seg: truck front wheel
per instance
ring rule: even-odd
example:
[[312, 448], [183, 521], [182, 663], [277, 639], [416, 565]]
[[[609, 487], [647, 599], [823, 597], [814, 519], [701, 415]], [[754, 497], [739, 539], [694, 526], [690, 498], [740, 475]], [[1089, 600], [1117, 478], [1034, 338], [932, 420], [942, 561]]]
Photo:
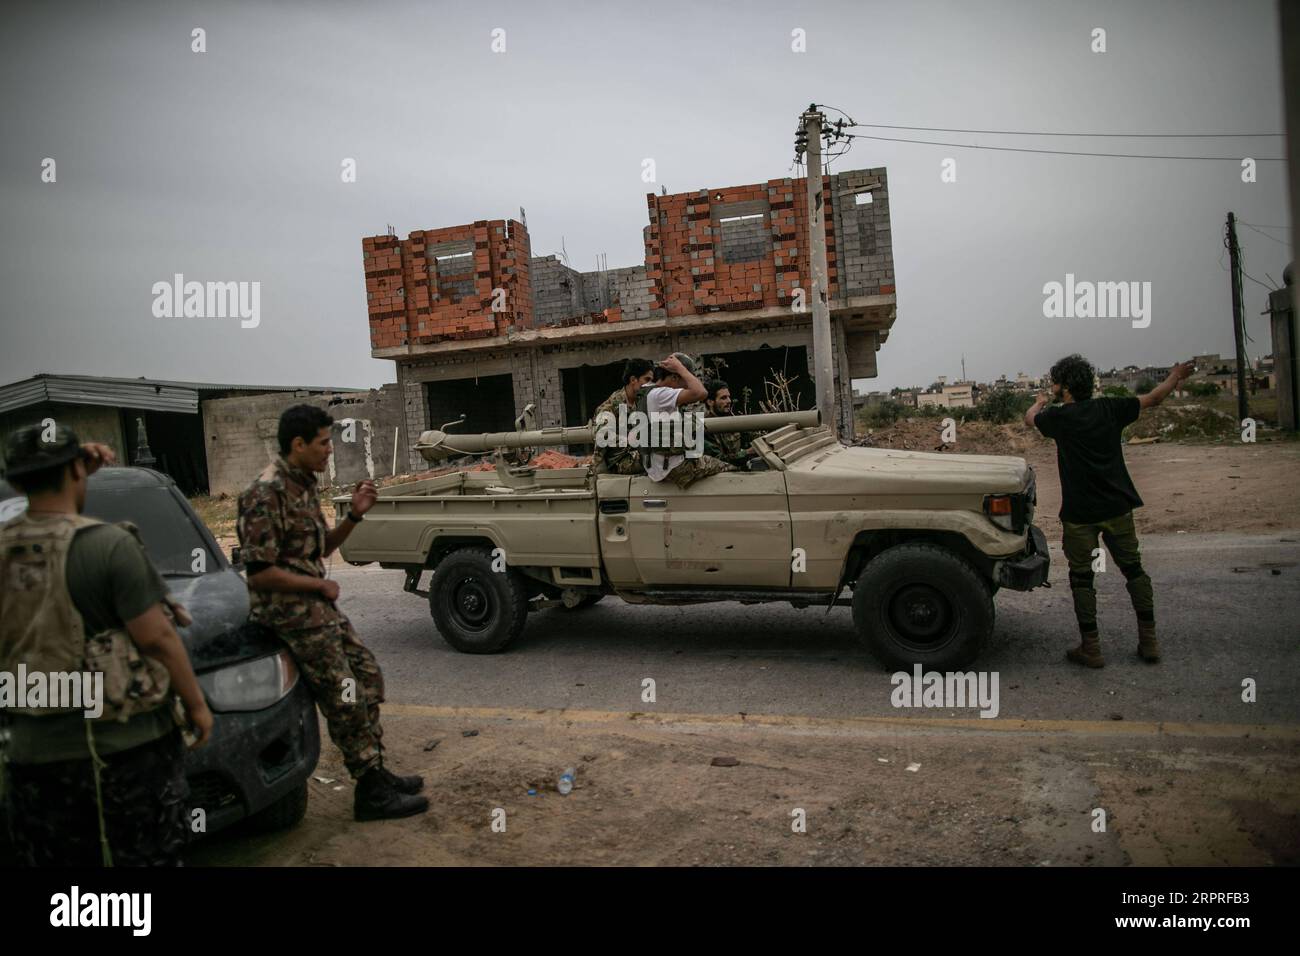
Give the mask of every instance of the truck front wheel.
[[929, 670], [958, 670], [974, 660], [993, 631], [994, 611], [990, 588], [968, 562], [951, 551], [935, 545], [918, 543], [893, 546], [872, 559], [862, 571], [853, 590], [853, 615], [859, 637], [880, 661], [890, 667], [908, 667], [918, 663]]
[[438, 631], [452, 648], [465, 653], [494, 653], [505, 649], [524, 627], [528, 606], [528, 594], [520, 575], [512, 569], [494, 571], [491, 553], [485, 548], [468, 547], [454, 551], [441, 561], [434, 570], [429, 592], [431, 613]]

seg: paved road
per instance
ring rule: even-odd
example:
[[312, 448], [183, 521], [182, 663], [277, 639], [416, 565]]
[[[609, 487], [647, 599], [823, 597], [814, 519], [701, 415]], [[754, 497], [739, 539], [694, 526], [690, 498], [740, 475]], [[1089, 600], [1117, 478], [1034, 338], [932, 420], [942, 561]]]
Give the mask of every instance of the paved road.
[[[456, 653], [436, 633], [425, 601], [401, 591], [402, 572], [350, 566], [335, 559], [332, 572], [342, 586], [342, 605], [384, 667], [390, 702], [447, 706], [807, 715], [817, 717], [884, 716], [975, 717], [976, 711], [901, 711], [891, 706], [890, 676], [856, 641], [849, 608], [796, 610], [788, 606], [721, 604], [686, 607], [636, 607], [611, 598], [584, 611], [545, 610], [531, 614], [522, 638], [503, 655], [479, 656]], [[1136, 638], [1122, 576], [1115, 570], [1099, 577], [1100, 621], [1110, 664], [1102, 671], [1084, 671], [1064, 662], [1063, 651], [1076, 636], [1060, 547], [1053, 545], [1052, 589], [1023, 594], [1004, 591], [997, 596], [998, 622], [993, 642], [976, 666], [999, 674], [1000, 718], [1047, 720], [1133, 720], [1249, 724], [1300, 723], [1300, 675], [1296, 639], [1300, 617], [1300, 531], [1261, 535], [1199, 534], [1153, 535], [1144, 539], [1145, 562], [1155, 584], [1165, 661], [1152, 667], [1132, 656]], [[657, 702], [641, 702], [641, 681], [648, 676], [656, 681]], [[1257, 703], [1241, 702], [1242, 679], [1257, 680]]]

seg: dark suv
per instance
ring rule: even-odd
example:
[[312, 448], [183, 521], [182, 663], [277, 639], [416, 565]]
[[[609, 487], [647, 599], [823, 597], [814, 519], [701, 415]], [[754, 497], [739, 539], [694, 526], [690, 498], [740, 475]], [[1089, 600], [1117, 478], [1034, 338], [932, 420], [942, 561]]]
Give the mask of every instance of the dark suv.
[[[247, 817], [257, 828], [273, 829], [296, 824], [306, 812], [309, 778], [317, 763], [320, 744], [316, 711], [306, 683], [300, 680], [292, 657], [271, 631], [248, 620], [249, 606], [246, 584], [169, 477], [148, 469], [133, 467], [103, 468], [89, 478], [85, 514], [108, 521], [128, 520], [139, 527], [147, 552], [175, 598], [189, 610], [194, 623], [180, 632], [214, 717], [214, 730], [207, 745], [186, 755], [186, 771], [191, 790], [190, 807], [203, 809], [209, 834]], [[0, 523], [26, 507], [26, 500], [0, 480]]]

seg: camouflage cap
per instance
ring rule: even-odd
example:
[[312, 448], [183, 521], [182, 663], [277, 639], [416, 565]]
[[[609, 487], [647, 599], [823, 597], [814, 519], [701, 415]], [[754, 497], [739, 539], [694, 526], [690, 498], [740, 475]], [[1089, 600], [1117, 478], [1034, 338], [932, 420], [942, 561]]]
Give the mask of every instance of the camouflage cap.
[[22, 427], [10, 433], [5, 441], [4, 452], [7, 477], [15, 477], [63, 465], [82, 456], [83, 450], [77, 435], [69, 428], [62, 426], [55, 426], [51, 437], [49, 426], [36, 424]]
[[676, 352], [672, 355], [679, 360], [689, 373], [698, 376], [698, 369], [696, 361], [690, 356], [685, 353], [680, 352]]

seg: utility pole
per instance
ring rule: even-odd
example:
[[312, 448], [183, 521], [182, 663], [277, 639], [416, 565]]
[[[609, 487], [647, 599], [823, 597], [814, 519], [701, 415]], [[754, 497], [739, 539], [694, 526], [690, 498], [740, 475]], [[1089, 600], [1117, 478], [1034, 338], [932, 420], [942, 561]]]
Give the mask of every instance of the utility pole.
[[1237, 238], [1235, 214], [1230, 211], [1227, 217], [1227, 244], [1230, 257], [1230, 267], [1232, 307], [1237, 366], [1238, 416], [1238, 424], [1249, 415], [1246, 388], [1246, 360], [1244, 346], [1244, 332], [1242, 314], [1241, 278], [1239, 259], [1239, 247]]
[[806, 140], [807, 194], [809, 233], [809, 261], [813, 287], [810, 291], [812, 307], [814, 366], [817, 406], [822, 411], [822, 420], [838, 434], [840, 430], [836, 412], [828, 290], [828, 272], [826, 252], [822, 181], [821, 143], [825, 116], [812, 104], [801, 116], [803, 136]]

